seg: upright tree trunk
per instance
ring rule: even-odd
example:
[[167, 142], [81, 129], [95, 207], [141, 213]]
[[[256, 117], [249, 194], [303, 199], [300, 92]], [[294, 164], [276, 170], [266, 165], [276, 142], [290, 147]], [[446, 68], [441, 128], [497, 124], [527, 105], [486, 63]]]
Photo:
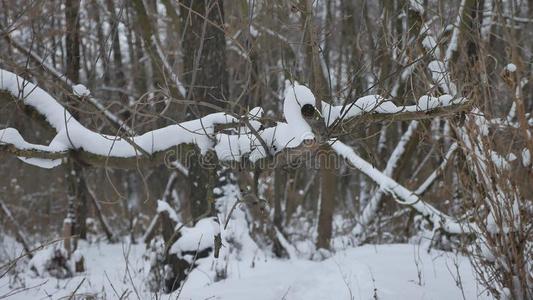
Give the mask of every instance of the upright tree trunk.
[[117, 87], [122, 88], [126, 88], [126, 82], [124, 72], [120, 39], [118, 26], [120, 21], [115, 11], [115, 6], [113, 0], [106, 0], [107, 8], [110, 15], [110, 22], [111, 38], [113, 58], [114, 78], [113, 76], [114, 83]]
[[[69, 214], [65, 223], [71, 229], [65, 229], [65, 233], [77, 236], [82, 239], [86, 239], [87, 231], [86, 223], [87, 213], [87, 196], [85, 184], [83, 177], [82, 167], [73, 159], [70, 164], [70, 171], [67, 175], [69, 210]], [[66, 58], [66, 77], [76, 84], [80, 81], [80, 24], [79, 20], [80, 0], [66, 0], [65, 2]], [[76, 108], [77, 104], [69, 95], [67, 101]], [[72, 113], [75, 118], [79, 119], [79, 114], [73, 109]], [[75, 244], [71, 250], [74, 250]]]
[[[187, 99], [214, 104], [220, 107], [226, 107], [226, 98], [228, 94], [228, 75], [226, 67], [226, 45], [224, 29], [224, 9], [222, 0], [188, 0], [180, 2], [180, 12], [182, 35], [183, 59], [183, 78], [187, 88]], [[188, 179], [190, 188], [188, 197], [191, 207], [191, 215], [195, 219], [209, 211], [214, 212], [212, 205], [208, 199], [208, 195], [213, 187], [209, 182], [214, 182], [208, 169], [201, 165], [199, 161], [193, 158]], [[200, 104], [188, 106], [187, 117], [191, 119], [204, 116], [215, 111]]]
[[135, 220], [136, 220], [140, 210], [141, 200], [141, 189], [142, 183], [139, 178], [139, 174], [130, 171], [126, 175], [126, 180], [125, 184], [127, 193], [126, 194], [126, 205], [129, 221], [128, 228], [130, 232], [130, 240], [132, 243], [136, 243], [135, 236]]
[[[179, 24], [183, 55], [183, 79], [187, 89], [187, 100], [214, 104], [222, 108], [226, 107], [226, 98], [228, 94], [228, 76], [226, 68], [225, 36], [223, 27], [224, 19], [223, 0], [191, 0], [179, 2], [180, 7]], [[213, 191], [216, 173], [214, 169], [216, 157], [210, 153], [203, 157], [195, 147], [190, 147], [186, 159], [190, 164], [187, 179], [187, 193], [188, 205], [182, 205], [182, 208], [189, 206], [192, 220], [183, 220], [188, 224], [193, 223], [204, 217], [211, 217], [216, 215]], [[178, 288], [186, 277], [187, 273], [194, 265], [168, 252], [169, 247], [180, 238], [181, 233], [176, 231], [175, 222], [165, 213], [161, 213], [160, 220], [163, 238], [167, 246], [164, 255], [164, 263], [169, 272], [164, 280], [164, 292], [171, 292]], [[143, 32], [145, 44], [150, 45], [147, 37], [153, 35], [153, 30], [146, 14], [142, 12], [143, 3], [139, 0], [135, 0], [133, 3], [140, 17], [147, 26]], [[204, 116], [215, 111], [202, 105], [202, 104], [187, 106], [187, 118], [191, 119]], [[196, 254], [200, 258], [206, 256], [210, 252], [202, 251]], [[166, 2], [167, 9], [172, 8], [171, 3]], [[174, 181], [168, 189], [173, 189]], [[226, 173], [227, 178], [231, 177]]]
[[320, 185], [321, 189], [320, 194], [320, 201], [318, 225], [318, 234], [316, 244], [317, 249], [329, 249], [332, 235], [332, 221], [335, 204], [336, 184], [336, 172], [334, 164], [335, 160], [333, 151], [329, 145], [325, 145], [319, 155], [320, 167]]
[[287, 183], [287, 177], [283, 170], [276, 168], [274, 172], [274, 216], [273, 220], [274, 224], [277, 228], [281, 230], [282, 226], [283, 219], [282, 204], [282, 200], [284, 196]]
[[[316, 243], [317, 248], [329, 249], [329, 246], [332, 233], [332, 222], [335, 203], [336, 179], [336, 174], [334, 168], [330, 159], [332, 150], [328, 145], [325, 145], [319, 154], [320, 166], [320, 191], [319, 222], [317, 230], [318, 235]], [[305, 30], [306, 56], [307, 65], [310, 66], [309, 75], [309, 82], [311, 89], [316, 96], [316, 107], [320, 112], [321, 108], [321, 101], [327, 98], [330, 94], [330, 87], [322, 68], [319, 47], [319, 40], [316, 26], [313, 21], [313, 1], [309, 0], [302, 0], [305, 18], [303, 21], [303, 26]], [[321, 118], [321, 120], [311, 125], [318, 139], [321, 139], [321, 134], [325, 133], [324, 122]]]
[[66, 38], [66, 75], [73, 83], [78, 83], [80, 78], [79, 74], [80, 66], [80, 25], [79, 18], [80, 0], [65, 0], [65, 16], [66, 24], [65, 22]]

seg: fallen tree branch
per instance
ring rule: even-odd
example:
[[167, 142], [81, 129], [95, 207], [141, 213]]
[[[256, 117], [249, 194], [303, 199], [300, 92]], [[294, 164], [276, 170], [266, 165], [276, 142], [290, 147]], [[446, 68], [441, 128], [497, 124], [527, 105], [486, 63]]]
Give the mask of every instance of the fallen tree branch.
[[444, 171], [448, 163], [451, 159], [452, 156], [457, 149], [458, 145], [455, 141], [450, 147], [444, 157], [441, 163], [427, 178], [419, 187], [418, 189], [413, 192], [418, 195], [420, 197], [424, 195], [435, 181]]
[[[416, 121], [412, 121], [406, 131], [402, 136], [392, 153], [383, 172], [384, 176], [392, 177], [400, 159], [401, 159], [405, 152], [408, 142], [413, 138], [414, 134], [418, 127], [419, 123]], [[360, 214], [356, 227], [352, 230], [354, 234], [359, 235], [363, 233], [366, 226], [373, 220], [374, 220], [383, 198], [384, 191], [379, 188], [373, 195]]]
[[[40, 115], [57, 132], [50, 145], [39, 145], [26, 142], [16, 129], [8, 128], [0, 130], [0, 151], [19, 156], [24, 162], [47, 168], [55, 167], [63, 163], [67, 157], [73, 157], [81, 163], [92, 166], [122, 168], [134, 168], [140, 165], [157, 165], [169, 163], [188, 151], [197, 149], [203, 154], [214, 149], [220, 161], [256, 165], [259, 161], [263, 167], [280, 166], [279, 158], [284, 158], [289, 163], [296, 161], [303, 155], [309, 154], [317, 148], [314, 142], [309, 145], [305, 145], [307, 141], [314, 141], [314, 134], [301, 113], [315, 104], [315, 98], [307, 87], [296, 85], [286, 90], [284, 111], [288, 123], [277, 122], [276, 126], [256, 130], [249, 120], [245, 124], [249, 130], [238, 134], [229, 134], [217, 133], [218, 125], [238, 124], [242, 126], [241, 117], [220, 112], [211, 114], [201, 118], [150, 131], [127, 140], [117, 136], [101, 134], [90, 130], [81, 124], [59, 103], [50, 95], [39, 87], [8, 71], [0, 70], [0, 97], [20, 103], [34, 114]], [[392, 121], [397, 120], [419, 119], [454, 113], [462, 110], [470, 103], [463, 98], [458, 99], [445, 95], [438, 98], [423, 96], [417, 105], [403, 106], [398, 107], [378, 96], [371, 95], [360, 98], [350, 110], [343, 112], [341, 106], [332, 106], [322, 101], [322, 108], [328, 112], [327, 124], [346, 132], [345, 122], [366, 122], [371, 119]], [[328, 136], [336, 136], [334, 130]]]
[[332, 147], [337, 153], [343, 157], [353, 166], [376, 182], [384, 192], [394, 197], [399, 204], [410, 206], [429, 220], [435, 228], [439, 228], [448, 233], [458, 234], [469, 233], [475, 231], [475, 225], [471, 224], [463, 224], [449, 216], [443, 213], [431, 205], [425, 202], [414, 193], [403, 186], [391, 178], [387, 176], [356, 154], [353, 149], [339, 141], [332, 141]]

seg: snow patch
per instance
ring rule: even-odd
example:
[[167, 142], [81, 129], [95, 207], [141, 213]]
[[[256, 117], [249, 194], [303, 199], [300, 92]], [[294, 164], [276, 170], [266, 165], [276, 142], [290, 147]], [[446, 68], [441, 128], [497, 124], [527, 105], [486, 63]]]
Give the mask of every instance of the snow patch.
[[531, 165], [531, 155], [529, 149], [525, 148], [522, 151], [521, 155], [522, 159], [522, 165], [525, 167], [527, 167]]
[[182, 257], [183, 253], [188, 252], [202, 251], [214, 247], [214, 237], [220, 233], [219, 224], [212, 218], [205, 218], [200, 220], [192, 227], [183, 227], [180, 229], [181, 237], [171, 246], [170, 253], [176, 254], [180, 257]]
[[424, 12], [424, 8], [421, 0], [410, 0], [409, 6], [410, 10], [416, 11], [417, 12], [422, 15]]
[[510, 63], [509, 64], [505, 66], [504, 70], [508, 72], [512, 73], [516, 72], [517, 68], [516, 64]]
[[157, 203], [157, 213], [161, 213], [165, 212], [168, 214], [169, 218], [173, 220], [174, 222], [179, 223], [179, 219], [177, 214], [176, 212], [166, 201], [158, 200]]
[[73, 91], [73, 94], [79, 97], [85, 97], [90, 96], [90, 90], [82, 84], [77, 84], [72, 87]]

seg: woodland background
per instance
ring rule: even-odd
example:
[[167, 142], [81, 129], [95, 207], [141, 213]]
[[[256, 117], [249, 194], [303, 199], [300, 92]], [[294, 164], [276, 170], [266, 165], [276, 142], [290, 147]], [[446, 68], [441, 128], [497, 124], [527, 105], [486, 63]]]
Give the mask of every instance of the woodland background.
[[[471, 235], [446, 233], [387, 193], [381, 193], [373, 180], [341, 160], [334, 169], [323, 162], [265, 169], [218, 168], [210, 172], [198, 162], [199, 153], [191, 150], [179, 169], [171, 162], [159, 166], [129, 165], [125, 170], [104, 165], [88, 166], [73, 160], [50, 171], [29, 165], [6, 153], [0, 160], [0, 204], [7, 208], [0, 215], [0, 238], [20, 235], [31, 245], [73, 235], [75, 240], [146, 243], [148, 250], [159, 235], [166, 243], [177, 239], [167, 232], [176, 226], [168, 212], [157, 211], [158, 199], [168, 203], [187, 227], [199, 222], [212, 205], [208, 198], [222, 198], [232, 184], [243, 199], [254, 204], [238, 206], [246, 212], [247, 229], [257, 246], [274, 257], [287, 258], [294, 246], [299, 257], [320, 260], [341, 249], [368, 244], [429, 242], [429, 248], [461, 252], [471, 258], [481, 282], [494, 296], [504, 298], [506, 286], [514, 298], [533, 296], [531, 235], [533, 176], [531, 161], [533, 116], [533, 0], [404, 1], [325, 0], [313, 1], [132, 0], [128, 1], [98, 0], [35, 1], [0, 0], [0, 67], [31, 80], [56, 98], [85, 126], [97, 132], [116, 135], [144, 132], [222, 111], [243, 115], [259, 105], [265, 112], [261, 121], [266, 127], [283, 119], [283, 97], [289, 81], [307, 85], [318, 99], [338, 105], [377, 93], [399, 105], [413, 105], [421, 95], [441, 95], [444, 91], [433, 83], [426, 66], [436, 58], [445, 61], [458, 94], [471, 100], [473, 110], [419, 120], [415, 127], [410, 120], [385, 119], [380, 122], [361, 122], [339, 138], [367, 161], [410, 190], [417, 191], [433, 172], [438, 177], [418, 195], [447, 215], [475, 224], [482, 233]], [[451, 145], [458, 140], [461, 127], [471, 138], [482, 135], [468, 124], [477, 114], [486, 118], [489, 130], [482, 142], [490, 156], [483, 172], [491, 179], [484, 183], [469, 165], [468, 147], [459, 142], [459, 149], [446, 160]], [[16, 102], [1, 100], [0, 127], [16, 127], [28, 141], [47, 143], [54, 136]], [[74, 95], [72, 86], [82, 83], [106, 110], [125, 122], [127, 129], [110, 119], [90, 100]], [[489, 237], [491, 253], [507, 261], [508, 269], [503, 273], [497, 262], [479, 258]], [[519, 206], [517, 213], [499, 214], [495, 225], [503, 231], [491, 231], [487, 217], [498, 207], [505, 212]], [[171, 291], [177, 286], [159, 281], [155, 289]], [[513, 231], [506, 230], [517, 216], [523, 221]], [[164, 253], [161, 264], [179, 264]], [[491, 198], [491, 190], [498, 190], [504, 200]], [[369, 203], [376, 209], [364, 212]], [[224, 247], [232, 247], [229, 241], [223, 241]], [[158, 214], [156, 227], [150, 225]]]

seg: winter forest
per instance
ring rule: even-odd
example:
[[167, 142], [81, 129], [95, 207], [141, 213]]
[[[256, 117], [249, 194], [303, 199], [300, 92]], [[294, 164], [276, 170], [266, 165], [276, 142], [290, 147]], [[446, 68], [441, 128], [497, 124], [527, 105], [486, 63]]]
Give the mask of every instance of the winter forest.
[[284, 0], [0, 0], [0, 299], [474, 299], [533, 299], [533, 0]]

